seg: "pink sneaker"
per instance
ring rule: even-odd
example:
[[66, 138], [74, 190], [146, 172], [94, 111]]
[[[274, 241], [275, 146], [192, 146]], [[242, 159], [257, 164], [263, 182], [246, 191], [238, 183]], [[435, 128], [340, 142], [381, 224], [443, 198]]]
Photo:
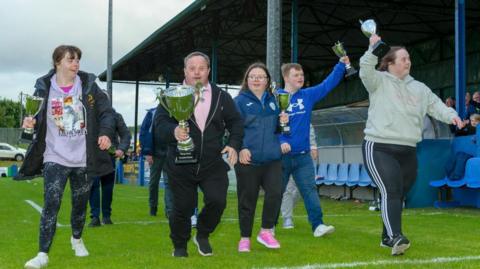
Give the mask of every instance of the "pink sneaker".
[[238, 251], [241, 252], [250, 252], [250, 239], [244, 238], [243, 238], [239, 241], [238, 247]]
[[265, 246], [265, 247], [273, 249], [277, 249], [280, 248], [280, 244], [275, 238], [273, 234], [270, 230], [261, 230], [257, 237], [257, 241]]

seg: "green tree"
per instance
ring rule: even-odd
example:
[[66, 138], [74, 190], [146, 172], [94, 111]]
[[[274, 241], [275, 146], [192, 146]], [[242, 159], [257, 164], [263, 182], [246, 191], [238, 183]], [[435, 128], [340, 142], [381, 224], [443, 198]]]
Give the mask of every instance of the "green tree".
[[20, 103], [18, 101], [16, 102], [11, 100], [5, 99], [0, 99], [0, 128], [16, 128], [20, 127], [21, 107]]

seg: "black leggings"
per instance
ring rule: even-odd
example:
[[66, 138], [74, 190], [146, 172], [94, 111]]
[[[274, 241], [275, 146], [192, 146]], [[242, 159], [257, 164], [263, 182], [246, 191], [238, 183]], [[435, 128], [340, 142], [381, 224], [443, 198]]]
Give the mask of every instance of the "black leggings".
[[60, 207], [62, 198], [68, 177], [70, 178], [71, 198], [72, 205], [71, 214], [71, 220], [72, 236], [77, 239], [81, 238], [82, 233], [85, 221], [87, 204], [92, 182], [86, 175], [86, 168], [74, 168], [66, 167], [56, 163], [50, 162], [46, 162], [44, 166], [43, 174], [44, 178], [44, 207], [42, 211], [40, 224], [39, 251], [48, 253], [55, 233], [57, 221], [57, 217]]
[[276, 222], [277, 214], [280, 210], [282, 195], [282, 165], [280, 160], [261, 165], [247, 165], [239, 164], [235, 165], [235, 169], [237, 180], [238, 211], [240, 228], [242, 237], [251, 237], [254, 218], [259, 191], [261, 186], [265, 192], [262, 216], [262, 228], [269, 229], [273, 228]]
[[383, 231], [382, 238], [392, 238], [398, 235], [402, 234], [401, 223], [401, 218], [403, 203], [406, 195], [414, 183], [416, 178], [417, 170], [416, 148], [409, 146], [390, 144], [378, 143], [370, 141], [364, 141], [362, 147], [364, 163], [370, 176], [377, 186], [381, 195], [381, 209], [383, 224]]

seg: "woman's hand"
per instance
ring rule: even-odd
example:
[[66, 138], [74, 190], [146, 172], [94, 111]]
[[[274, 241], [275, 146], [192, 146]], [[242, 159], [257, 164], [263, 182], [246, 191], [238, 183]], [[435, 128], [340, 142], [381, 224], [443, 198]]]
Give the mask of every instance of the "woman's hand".
[[381, 37], [376, 34], [372, 34], [370, 38], [369, 39], [370, 47], [374, 47], [372, 46], [374, 45], [379, 41], [381, 40]]
[[251, 152], [247, 149], [242, 149], [239, 154], [239, 159], [240, 163], [246, 165], [250, 164], [251, 160]]
[[110, 148], [111, 144], [110, 138], [109, 137], [104, 135], [105, 136], [100, 136], [98, 139], [98, 144], [100, 149], [103, 150], [108, 150]]
[[464, 128], [465, 124], [458, 116], [454, 117], [452, 120], [452, 124], [456, 126], [457, 126], [458, 129], [460, 129]]
[[289, 122], [289, 118], [288, 113], [283, 112], [279, 114], [280, 122], [281, 123], [285, 123], [285, 124]]
[[36, 124], [36, 120], [32, 117], [25, 117], [23, 121], [22, 128], [34, 128], [35, 124]]

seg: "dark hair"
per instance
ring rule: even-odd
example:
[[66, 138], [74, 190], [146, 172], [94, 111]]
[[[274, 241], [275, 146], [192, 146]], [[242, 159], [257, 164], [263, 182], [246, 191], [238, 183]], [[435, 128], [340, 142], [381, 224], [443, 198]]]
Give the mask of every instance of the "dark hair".
[[203, 57], [207, 63], [207, 67], [210, 68], [210, 58], [204, 53], [197, 51], [195, 51], [187, 55], [184, 59], [184, 68], [186, 68], [187, 62], [190, 58], [197, 56]]
[[52, 55], [53, 65], [53, 67], [56, 71], [56, 64], [60, 63], [67, 53], [69, 53], [72, 60], [73, 59], [74, 59], [76, 55], [80, 61], [82, 54], [82, 53], [80, 49], [78, 47], [70, 45], [61, 45], [57, 47], [56, 47]]
[[248, 79], [249, 73], [253, 70], [251, 69], [259, 68], [265, 71], [268, 81], [266, 87], [267, 85], [266, 91], [271, 93], [271, 87], [270, 89], [271, 81], [271, 77], [269, 72], [265, 64], [261, 62], [257, 62], [252, 64], [247, 68], [241, 86], [241, 91], [244, 91], [249, 90], [248, 85]]
[[281, 67], [282, 76], [284, 77], [288, 76], [291, 69], [294, 69], [299, 71], [303, 70], [301, 65], [297, 63], [283, 63]]
[[396, 59], [396, 52], [402, 49], [407, 49], [403, 46], [392, 46], [385, 56], [382, 58], [379, 66], [377, 69], [380, 71], [388, 71], [388, 66], [390, 63], [394, 63]]

